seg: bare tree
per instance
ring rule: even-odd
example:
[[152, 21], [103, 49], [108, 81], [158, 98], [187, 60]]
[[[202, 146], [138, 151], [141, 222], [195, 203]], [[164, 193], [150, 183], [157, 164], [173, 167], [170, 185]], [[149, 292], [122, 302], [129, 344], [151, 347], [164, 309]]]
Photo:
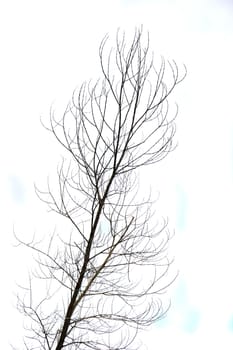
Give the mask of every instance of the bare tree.
[[74, 92], [72, 99], [61, 118], [56, 117], [54, 111], [51, 111], [49, 129], [62, 147], [66, 155], [58, 169], [58, 186], [48, 184], [47, 192], [37, 191], [40, 198], [48, 204], [49, 208], [67, 221], [67, 228], [65, 232], [52, 234], [47, 243], [25, 242], [17, 238], [19, 242], [33, 250], [38, 268], [29, 278], [29, 285], [18, 299], [18, 309], [25, 314], [27, 332], [24, 343], [26, 349], [44, 349], [49, 350], [72, 349], [129, 349], [135, 345], [134, 341], [138, 331], [150, 325], [165, 313], [160, 295], [167, 287], [171, 281], [164, 283], [170, 263], [167, 257], [167, 247], [170, 237], [166, 220], [156, 219], [150, 194], [144, 198], [140, 195], [138, 179], [139, 169], [160, 161], [173, 149], [173, 140], [177, 110], [170, 116], [168, 105], [168, 98], [177, 84], [185, 78], [186, 70], [181, 75], [175, 62], [161, 59], [159, 69], [154, 68], [153, 55], [149, 53], [149, 36], [143, 46], [142, 29], [137, 29], [132, 40], [128, 45], [124, 34], [117, 33], [115, 49], [107, 50], [108, 37], [104, 38], [99, 49], [99, 57], [103, 78], [95, 83], [84, 83], [79, 90]]

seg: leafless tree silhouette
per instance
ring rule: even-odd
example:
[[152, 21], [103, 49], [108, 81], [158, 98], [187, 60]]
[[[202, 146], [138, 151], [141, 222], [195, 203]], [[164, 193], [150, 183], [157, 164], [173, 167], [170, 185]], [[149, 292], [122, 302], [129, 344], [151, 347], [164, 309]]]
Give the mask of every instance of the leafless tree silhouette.
[[178, 83], [185, 79], [186, 69], [181, 75], [175, 62], [161, 59], [159, 69], [154, 68], [154, 57], [149, 51], [149, 37], [142, 38], [142, 29], [137, 29], [131, 41], [127, 43], [124, 33], [117, 32], [115, 49], [107, 50], [108, 37], [104, 38], [99, 48], [99, 57], [103, 78], [95, 83], [84, 83], [79, 90], [74, 92], [72, 99], [61, 118], [57, 118], [51, 110], [49, 129], [62, 147], [66, 155], [58, 169], [58, 188], [48, 184], [48, 190], [44, 192], [37, 190], [39, 197], [48, 204], [51, 211], [55, 212], [67, 221], [67, 229], [62, 234], [54, 233], [50, 236], [48, 243], [26, 242], [17, 237], [19, 242], [33, 250], [38, 268], [29, 278], [29, 285], [18, 298], [18, 308], [25, 316], [26, 334], [24, 344], [26, 349], [44, 349], [48, 350], [73, 349], [87, 350], [106, 349], [124, 350], [136, 346], [135, 338], [139, 330], [145, 328], [163, 315], [166, 310], [162, 305], [160, 293], [165, 290], [171, 281], [164, 283], [170, 263], [167, 257], [167, 247], [170, 237], [166, 220], [157, 220], [154, 211], [154, 204], [149, 195], [144, 198], [139, 194], [138, 172], [140, 167], [151, 165], [163, 159], [173, 148], [173, 140], [177, 110], [170, 116], [168, 105], [168, 98]]

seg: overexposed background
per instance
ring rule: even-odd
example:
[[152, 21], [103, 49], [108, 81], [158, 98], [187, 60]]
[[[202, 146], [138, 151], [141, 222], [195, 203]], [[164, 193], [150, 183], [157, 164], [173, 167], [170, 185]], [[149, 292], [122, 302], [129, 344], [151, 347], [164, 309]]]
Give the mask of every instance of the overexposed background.
[[143, 24], [145, 30], [150, 32], [150, 45], [156, 54], [175, 59], [178, 64], [186, 64], [188, 71], [187, 79], [176, 89], [173, 99], [177, 101], [180, 111], [177, 121], [177, 139], [180, 147], [163, 162], [159, 164], [150, 179], [153, 189], [160, 192], [160, 199], [157, 204], [162, 215], [170, 217], [170, 228], [176, 230], [172, 253], [176, 258], [176, 265], [180, 271], [179, 279], [171, 290], [172, 306], [166, 319], [159, 323], [146, 335], [142, 334], [142, 340], [151, 349], [167, 350], [172, 348], [187, 349], [233, 349], [233, 291], [232, 276], [233, 256], [231, 252], [233, 244], [232, 204], [233, 186], [233, 110], [232, 106], [233, 58], [233, 2], [229, 0], [87, 0], [40, 0], [0, 1], [0, 135], [1, 167], [0, 178], [1, 239], [0, 270], [1, 274], [0, 323], [2, 348], [10, 349], [9, 342], [21, 337], [20, 319], [13, 306], [15, 282], [21, 275], [26, 277], [29, 257], [12, 247], [13, 239], [13, 224], [18, 232], [27, 236], [34, 232], [48, 231], [53, 225], [53, 221], [46, 212], [47, 208], [40, 203], [34, 194], [33, 183], [44, 186], [48, 175], [54, 172], [59, 158], [54, 140], [40, 125], [40, 115], [45, 121], [52, 103], [60, 113], [70, 98], [72, 91], [85, 80], [99, 77], [98, 48], [100, 41], [108, 31], [113, 37], [118, 27], [131, 34], [136, 26]]

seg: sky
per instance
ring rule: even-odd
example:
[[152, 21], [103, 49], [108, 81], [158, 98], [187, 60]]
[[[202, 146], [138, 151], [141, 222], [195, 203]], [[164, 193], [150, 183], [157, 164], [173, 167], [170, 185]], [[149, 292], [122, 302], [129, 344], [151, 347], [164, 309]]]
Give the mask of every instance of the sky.
[[1, 44], [0, 67], [0, 112], [1, 117], [0, 140], [1, 158], [0, 187], [1, 231], [2, 235], [0, 260], [1, 288], [0, 308], [2, 312], [0, 326], [4, 331], [1, 348], [10, 349], [9, 341], [21, 337], [20, 318], [14, 308], [15, 282], [18, 276], [26, 276], [30, 257], [13, 247], [13, 226], [26, 237], [53, 227], [53, 218], [49, 217], [44, 206], [37, 199], [34, 192], [34, 183], [45, 186], [47, 176], [55, 171], [59, 159], [54, 142], [41, 126], [40, 117], [46, 121], [52, 103], [58, 111], [65, 107], [74, 89], [85, 80], [98, 78], [98, 46], [106, 32], [114, 36], [118, 27], [131, 34], [137, 25], [143, 24], [144, 30], [150, 32], [150, 44], [155, 53], [187, 66], [188, 74], [184, 82], [177, 87], [171, 102], [177, 101], [179, 108], [176, 139], [179, 146], [169, 157], [157, 166], [149, 179], [155, 192], [160, 191], [158, 204], [159, 214], [169, 217], [171, 227], [176, 233], [169, 253], [175, 256], [175, 266], [181, 272], [170, 293], [172, 305], [167, 317], [146, 333], [141, 335], [141, 340], [151, 349], [167, 350], [175, 347], [181, 350], [203, 348], [231, 350], [233, 342], [233, 289], [232, 276], [233, 256], [231, 252], [233, 243], [232, 235], [233, 227], [231, 218], [233, 191], [233, 110], [232, 106], [233, 56], [232, 44], [233, 36], [233, 2], [229, 0], [119, 0], [113, 1], [43, 0], [37, 1], [25, 0], [0, 2], [0, 40]]

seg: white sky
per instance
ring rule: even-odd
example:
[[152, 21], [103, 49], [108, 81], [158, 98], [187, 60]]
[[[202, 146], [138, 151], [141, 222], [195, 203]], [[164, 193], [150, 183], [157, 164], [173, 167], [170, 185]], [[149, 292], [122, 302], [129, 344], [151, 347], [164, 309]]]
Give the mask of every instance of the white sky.
[[233, 151], [232, 85], [233, 77], [233, 3], [229, 0], [166, 0], [78, 1], [40, 0], [0, 1], [0, 99], [1, 124], [0, 133], [1, 165], [0, 197], [2, 242], [0, 259], [1, 279], [1, 295], [0, 306], [2, 313], [0, 328], [5, 330], [1, 344], [3, 349], [10, 349], [8, 341], [20, 333], [15, 313], [11, 304], [15, 279], [27, 265], [18, 251], [12, 248], [12, 225], [27, 234], [44, 227], [41, 219], [49, 220], [45, 212], [46, 208], [36, 200], [33, 190], [33, 181], [44, 186], [47, 175], [54, 171], [59, 157], [54, 154], [54, 143], [40, 125], [39, 117], [47, 118], [52, 101], [60, 109], [67, 103], [74, 88], [84, 81], [98, 76], [98, 44], [107, 31], [114, 36], [117, 27], [133, 32], [135, 26], [143, 24], [145, 30], [149, 30], [151, 37], [151, 48], [157, 53], [176, 60], [180, 64], [185, 63], [188, 68], [188, 76], [185, 82], [178, 87], [174, 97], [180, 108], [177, 137], [180, 147], [155, 171], [151, 181], [155, 189], [161, 192], [158, 206], [163, 214], [170, 217], [171, 226], [177, 230], [174, 244], [177, 263], [181, 272], [172, 299], [173, 306], [165, 322], [154, 329], [142, 339], [152, 349], [167, 350], [173, 347], [181, 349], [205, 348], [231, 350], [233, 343], [233, 328], [232, 239]]

